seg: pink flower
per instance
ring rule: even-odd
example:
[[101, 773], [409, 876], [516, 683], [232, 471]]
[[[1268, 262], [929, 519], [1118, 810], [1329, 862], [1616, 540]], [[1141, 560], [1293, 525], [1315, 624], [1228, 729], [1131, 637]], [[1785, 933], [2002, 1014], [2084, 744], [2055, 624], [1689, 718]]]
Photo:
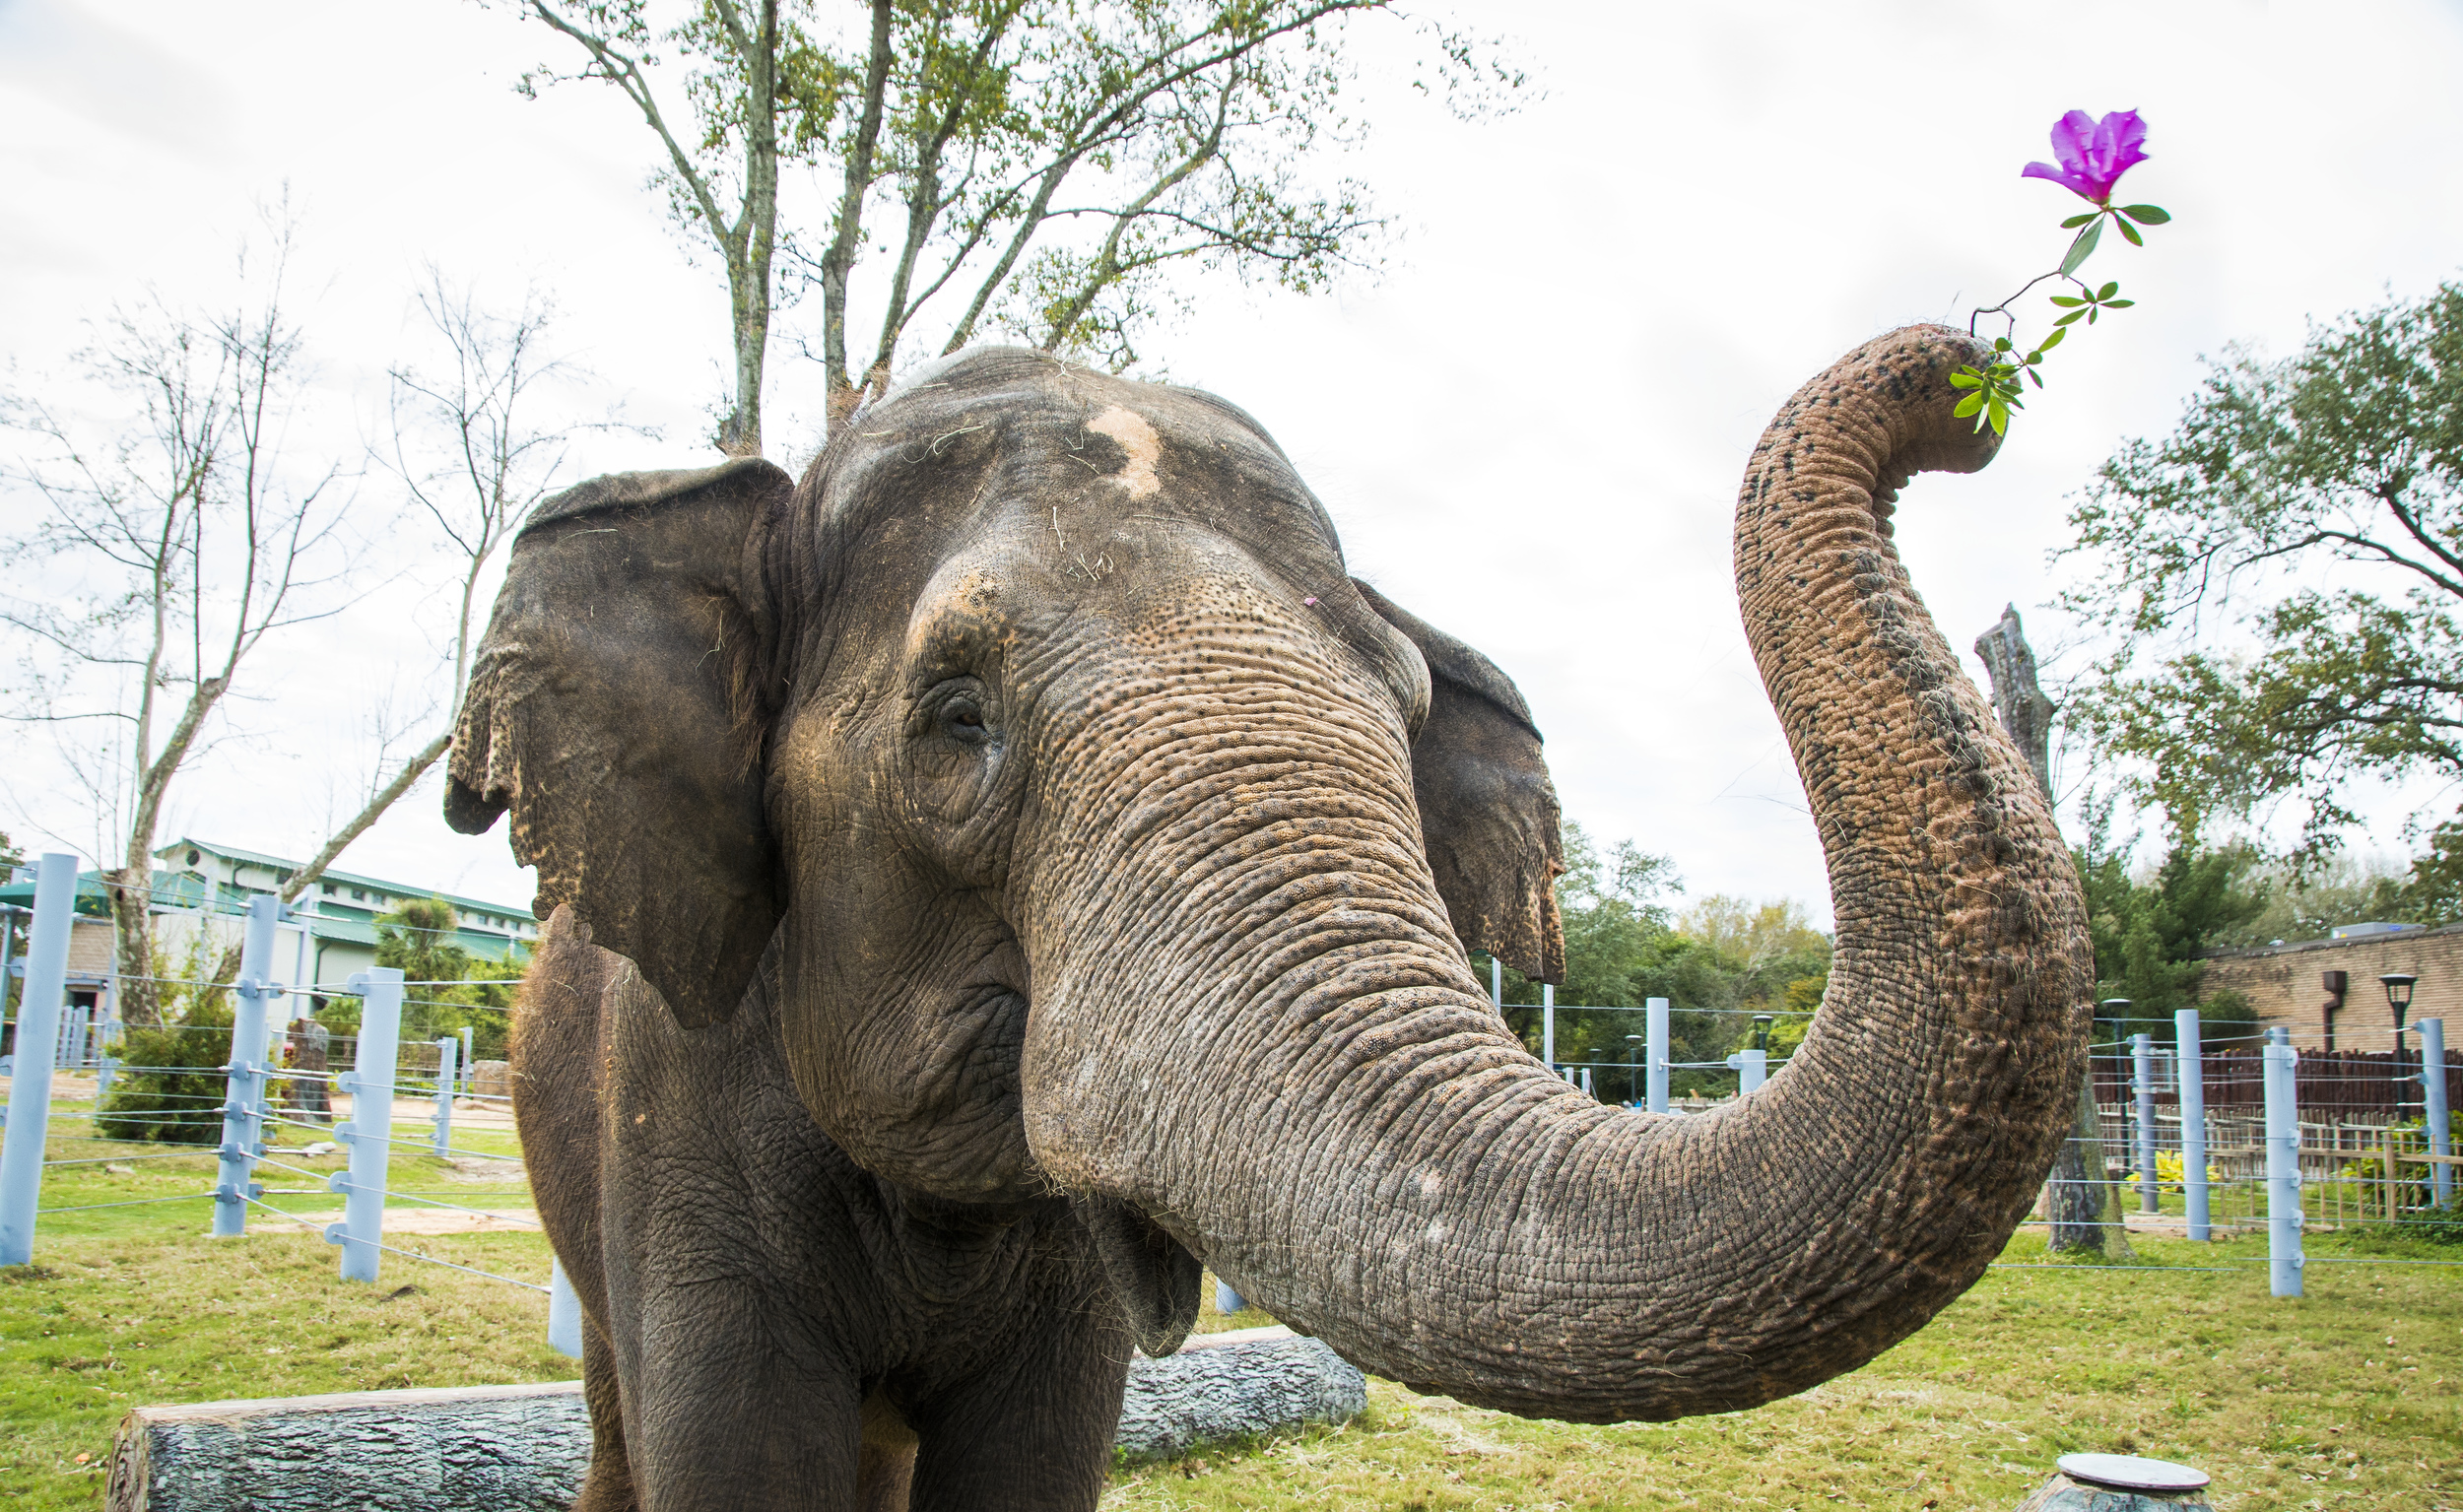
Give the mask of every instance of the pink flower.
[[2105, 205], [2123, 172], [2149, 157], [2142, 149], [2148, 129], [2135, 110], [2114, 111], [2097, 121], [2081, 110], [2071, 110], [2052, 127], [2049, 140], [2060, 166], [2038, 162], [2028, 164], [2021, 175], [2051, 180], [2097, 205]]

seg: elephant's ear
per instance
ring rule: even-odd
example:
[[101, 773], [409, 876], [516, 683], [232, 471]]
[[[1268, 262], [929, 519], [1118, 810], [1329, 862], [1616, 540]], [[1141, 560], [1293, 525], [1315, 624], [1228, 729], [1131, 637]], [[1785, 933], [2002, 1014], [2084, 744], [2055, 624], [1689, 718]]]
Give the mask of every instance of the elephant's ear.
[[444, 805], [447, 821], [462, 833], [482, 833], [510, 806], [515, 857], [539, 868], [538, 915], [567, 903], [598, 945], [631, 958], [688, 1027], [725, 1019], [746, 987], [781, 912], [775, 853], [765, 817], [760, 743], [766, 719], [753, 670], [766, 616], [758, 586], [756, 539], [767, 512], [792, 491], [784, 472], [750, 458], [701, 471], [611, 475], [543, 501], [518, 536], [455, 734]]
[[1564, 978], [1564, 944], [1553, 880], [1564, 872], [1559, 806], [1543, 756], [1541, 737], [1517, 689], [1487, 657], [1354, 580], [1369, 606], [1419, 648], [1431, 674], [1431, 707], [1411, 746], [1416, 796], [1436, 886], [1464, 948], [1488, 952], [1526, 976], [1555, 984]]

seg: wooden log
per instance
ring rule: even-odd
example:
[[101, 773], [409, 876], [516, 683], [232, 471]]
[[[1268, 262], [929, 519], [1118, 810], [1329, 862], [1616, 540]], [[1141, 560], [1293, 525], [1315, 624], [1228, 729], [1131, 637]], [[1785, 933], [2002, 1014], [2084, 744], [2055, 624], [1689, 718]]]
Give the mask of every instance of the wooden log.
[[[137, 1408], [119, 1425], [106, 1495], [108, 1512], [296, 1512], [381, 1507], [386, 1512], [542, 1512], [568, 1507], [586, 1472], [590, 1437], [578, 1381], [535, 1385], [390, 1391]], [[1365, 1407], [1365, 1379], [1322, 1343], [1271, 1328], [1195, 1339], [1174, 1356], [1133, 1359], [1117, 1441], [1132, 1459], [1166, 1458], [1215, 1441], [1351, 1418]]]

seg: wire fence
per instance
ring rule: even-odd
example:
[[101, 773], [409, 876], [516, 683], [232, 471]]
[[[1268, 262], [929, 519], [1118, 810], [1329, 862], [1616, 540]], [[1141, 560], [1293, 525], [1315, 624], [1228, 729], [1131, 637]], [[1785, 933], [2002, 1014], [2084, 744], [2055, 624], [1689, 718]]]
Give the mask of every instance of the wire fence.
[[[399, 1039], [403, 1008], [448, 1000], [412, 998], [399, 970], [377, 969], [339, 984], [285, 985], [265, 979], [278, 904], [268, 896], [252, 906], [235, 983], [156, 977], [158, 984], [228, 989], [235, 1003], [231, 1026], [169, 1031], [219, 1037], [222, 1061], [132, 1064], [111, 1058], [112, 1034], [64, 1017], [61, 996], [67, 907], [51, 908], [46, 856], [19, 1033], [22, 1044], [67, 1046], [82, 1027], [99, 1080], [95, 1112], [50, 1110], [48, 1078], [13, 1079], [5, 1157], [0, 1159], [0, 1264], [26, 1263], [37, 1216], [210, 1201], [214, 1233], [242, 1234], [249, 1210], [317, 1230], [340, 1249], [343, 1279], [374, 1282], [383, 1254], [397, 1255], [550, 1293], [552, 1321], [574, 1313], [559, 1268], [545, 1287], [383, 1242], [382, 1216], [388, 1201], [503, 1219], [507, 1215], [389, 1185], [392, 1151], [503, 1161], [509, 1156], [453, 1143], [454, 1108], [510, 1110], [509, 1081], [484, 1086], [469, 1031], [406, 1044]], [[2070, 1139], [2076, 1173], [2047, 1181], [2039, 1213], [2061, 1237], [2155, 1229], [2197, 1239], [2265, 1230], [2272, 1288], [2297, 1296], [2304, 1261], [2298, 1235], [2316, 1227], [2460, 1237], [2449, 1109], [2463, 1086], [2463, 1065], [2444, 1050], [2442, 1020], [2424, 1019], [2388, 1052], [2294, 1052], [2281, 1030], [2203, 1039], [2196, 1011], [2182, 1012], [2169, 1046], [2142, 1033], [2097, 1047], [2092, 1058], [2093, 1126]], [[1759, 1020], [1754, 1044], [1718, 1060], [1674, 1060], [1671, 1002], [1654, 998], [1638, 1009], [1558, 1006], [1543, 998], [1543, 1053], [1555, 1073], [1595, 1095], [1665, 1113], [1703, 1109], [1757, 1091], [1789, 1058], [1769, 1051], [1767, 1030], [1784, 1014], [1708, 1010]], [[42, 1208], [36, 1195], [43, 1169], [211, 1153], [219, 1161], [215, 1186], [204, 1192]], [[1624, 1059], [1557, 1060], [1553, 1043], [1557, 1014], [1642, 1014]], [[361, 1028], [355, 1036], [287, 1036], [271, 1005], [304, 993], [360, 999]], [[345, 1199], [339, 1222], [271, 1207], [257, 1175], [285, 1171]], [[346, 1171], [320, 1172], [277, 1157], [274, 1130], [325, 1133], [349, 1157]], [[48, 1159], [43, 1139], [64, 1119], [93, 1119], [92, 1141], [149, 1152]], [[395, 1101], [405, 1096], [433, 1103], [424, 1137], [394, 1133]], [[1672, 1098], [1672, 1072], [1733, 1079], [1733, 1090]], [[145, 1087], [142, 1098], [113, 1099], [117, 1078]], [[2143, 1270], [2211, 1271], [2240, 1268], [2224, 1266], [2136, 1266]], [[2330, 1263], [2463, 1264], [2343, 1258]]]
[[[112, 1209], [206, 1203], [216, 1236], [244, 1235], [250, 1212], [316, 1231], [338, 1248], [341, 1279], [372, 1283], [389, 1254], [550, 1295], [550, 1342], [570, 1355], [579, 1353], [577, 1306], [558, 1265], [545, 1286], [385, 1241], [383, 1220], [388, 1202], [446, 1210], [540, 1229], [536, 1214], [508, 1215], [391, 1186], [388, 1165], [396, 1150], [519, 1164], [518, 1158], [454, 1143], [456, 1106], [510, 1112], [509, 1082], [484, 1087], [469, 1055], [469, 1031], [406, 1045], [399, 1038], [407, 984], [400, 970], [377, 968], [343, 983], [289, 986], [267, 979], [280, 904], [271, 896], [256, 898], [248, 911], [237, 979], [230, 983], [157, 977], [158, 984], [229, 990], [233, 1007], [230, 1027], [191, 1030], [221, 1037], [220, 1063], [181, 1055], [166, 1063], [125, 1062], [108, 1055], [115, 1037], [64, 1019], [65, 962], [74, 858], [46, 855], [40, 872], [18, 1027], [19, 1061], [55, 1073], [42, 1047], [91, 1033], [98, 1084], [92, 1109], [52, 1109], [51, 1075], [11, 1077], [5, 1151], [0, 1153], [0, 1264], [28, 1264], [38, 1217]], [[215, 1184], [207, 1191], [43, 1208], [38, 1198], [45, 1169], [184, 1156], [215, 1158]], [[339, 1057], [329, 1035], [311, 1030], [290, 1035], [270, 1008], [298, 992], [360, 998], [361, 1029]], [[315, 1184], [296, 1191], [342, 1197], [340, 1220], [274, 1207], [259, 1176], [276, 1171]], [[92, 1120], [90, 1140], [132, 1151], [118, 1156], [48, 1155], [47, 1142], [65, 1120]], [[345, 1170], [319, 1170], [296, 1163], [275, 1140], [282, 1130], [331, 1137], [309, 1141], [300, 1154], [347, 1152]], [[433, 1105], [424, 1137], [394, 1132], [396, 1100], [407, 1095]], [[177, 1035], [149, 1042], [177, 1047]]]

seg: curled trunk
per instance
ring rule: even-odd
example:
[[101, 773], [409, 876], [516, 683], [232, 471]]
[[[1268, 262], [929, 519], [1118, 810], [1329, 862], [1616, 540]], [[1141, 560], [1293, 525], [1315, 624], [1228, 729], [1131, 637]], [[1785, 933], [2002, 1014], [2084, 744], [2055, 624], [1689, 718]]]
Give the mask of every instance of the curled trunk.
[[[1242, 1291], [1374, 1372], [1507, 1411], [1584, 1419], [1660, 1418], [1752, 1406], [1852, 1369], [1905, 1336], [1975, 1281], [2028, 1209], [2071, 1118], [2093, 979], [2076, 876], [2032, 777], [1928, 618], [1891, 545], [1889, 513], [1907, 474], [1982, 467], [1995, 441], [1952, 417], [1951, 370], [1989, 355], [1959, 332], [1919, 326], [1869, 342], [1797, 393], [1764, 434], [1739, 494], [1734, 555], [1749, 638], [1806, 784], [1829, 862], [1839, 939], [1827, 1006], [1796, 1058], [1760, 1092], [1703, 1117], [1668, 1117], [1604, 1107], [1558, 1081], [1504, 1030], [1453, 944], [1415, 837], [1403, 733], [1341, 714], [1320, 677], [1249, 616], [1207, 659], [1225, 702], [1333, 709], [1265, 753], [1194, 719], [1171, 785], [1157, 778], [1170, 735], [1123, 710], [1109, 792], [1074, 854], [1080, 902], [1035, 952], [1036, 1009], [1028, 1046], [1029, 1130], [1038, 1160], [1064, 1184], [1125, 1198], [1179, 1237]], [[1137, 997], [1105, 945], [1166, 941], [1187, 985], [1167, 1006]]]

